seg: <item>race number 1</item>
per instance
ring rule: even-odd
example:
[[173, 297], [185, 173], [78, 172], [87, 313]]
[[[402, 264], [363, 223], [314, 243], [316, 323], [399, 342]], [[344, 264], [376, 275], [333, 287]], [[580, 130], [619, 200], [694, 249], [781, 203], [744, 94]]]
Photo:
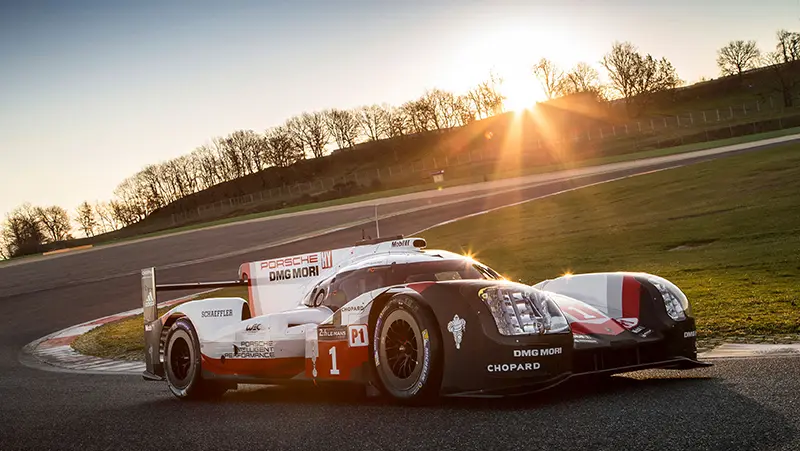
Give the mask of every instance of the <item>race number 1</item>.
[[368, 330], [366, 325], [348, 325], [348, 343], [349, 347], [363, 347], [368, 346]]
[[329, 355], [331, 356], [331, 365], [330, 374], [333, 375], [338, 375], [340, 374], [339, 370], [337, 366], [336, 351], [336, 347], [332, 346], [329, 351]]

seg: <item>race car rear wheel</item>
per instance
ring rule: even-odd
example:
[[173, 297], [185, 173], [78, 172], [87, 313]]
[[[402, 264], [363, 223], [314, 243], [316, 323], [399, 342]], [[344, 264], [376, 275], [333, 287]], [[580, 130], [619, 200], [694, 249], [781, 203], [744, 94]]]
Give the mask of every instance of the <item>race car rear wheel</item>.
[[177, 320], [171, 327], [167, 335], [165, 350], [165, 367], [168, 385], [171, 392], [177, 397], [183, 399], [208, 399], [221, 396], [229, 387], [218, 382], [203, 379], [201, 372], [201, 359], [196, 331], [189, 320], [183, 318]]
[[441, 342], [436, 321], [429, 309], [420, 302], [406, 295], [396, 295], [388, 301], [376, 319], [373, 343], [373, 358], [379, 386], [385, 394], [404, 401], [417, 401], [429, 398], [438, 394], [441, 378]]

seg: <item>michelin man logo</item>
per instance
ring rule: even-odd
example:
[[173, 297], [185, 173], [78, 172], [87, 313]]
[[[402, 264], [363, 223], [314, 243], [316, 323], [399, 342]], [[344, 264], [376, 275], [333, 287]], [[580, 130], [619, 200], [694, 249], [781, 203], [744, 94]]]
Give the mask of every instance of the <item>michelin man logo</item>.
[[460, 349], [460, 347], [466, 326], [466, 321], [460, 317], [456, 314], [450, 322], [449, 322], [447, 327], [448, 331], [452, 333], [455, 341], [455, 345], [456, 349]]

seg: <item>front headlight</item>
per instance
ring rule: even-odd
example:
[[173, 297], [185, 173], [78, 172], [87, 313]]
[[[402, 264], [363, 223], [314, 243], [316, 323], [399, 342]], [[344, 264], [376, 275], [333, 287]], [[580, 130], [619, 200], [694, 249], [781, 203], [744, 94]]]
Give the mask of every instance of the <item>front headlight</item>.
[[681, 321], [686, 319], [686, 315], [689, 308], [688, 300], [684, 294], [673, 284], [661, 278], [650, 278], [649, 281], [655, 286], [662, 296], [667, 313], [674, 321]]
[[481, 299], [487, 306], [491, 312], [500, 334], [509, 336], [514, 335], [556, 333], [564, 332], [569, 330], [568, 322], [552, 298], [546, 293], [537, 289], [521, 287], [507, 287], [495, 286], [483, 288], [478, 294]]

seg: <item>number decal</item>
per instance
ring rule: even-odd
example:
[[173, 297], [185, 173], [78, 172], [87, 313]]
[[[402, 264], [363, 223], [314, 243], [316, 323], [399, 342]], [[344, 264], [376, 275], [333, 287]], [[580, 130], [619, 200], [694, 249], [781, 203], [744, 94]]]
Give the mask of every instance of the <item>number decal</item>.
[[332, 346], [329, 351], [329, 355], [331, 355], [332, 362], [332, 366], [330, 372], [331, 375], [339, 375], [340, 373], [338, 367], [337, 369], [336, 347]]
[[352, 348], [355, 347], [364, 347], [368, 346], [368, 330], [367, 325], [348, 325], [348, 346]]

